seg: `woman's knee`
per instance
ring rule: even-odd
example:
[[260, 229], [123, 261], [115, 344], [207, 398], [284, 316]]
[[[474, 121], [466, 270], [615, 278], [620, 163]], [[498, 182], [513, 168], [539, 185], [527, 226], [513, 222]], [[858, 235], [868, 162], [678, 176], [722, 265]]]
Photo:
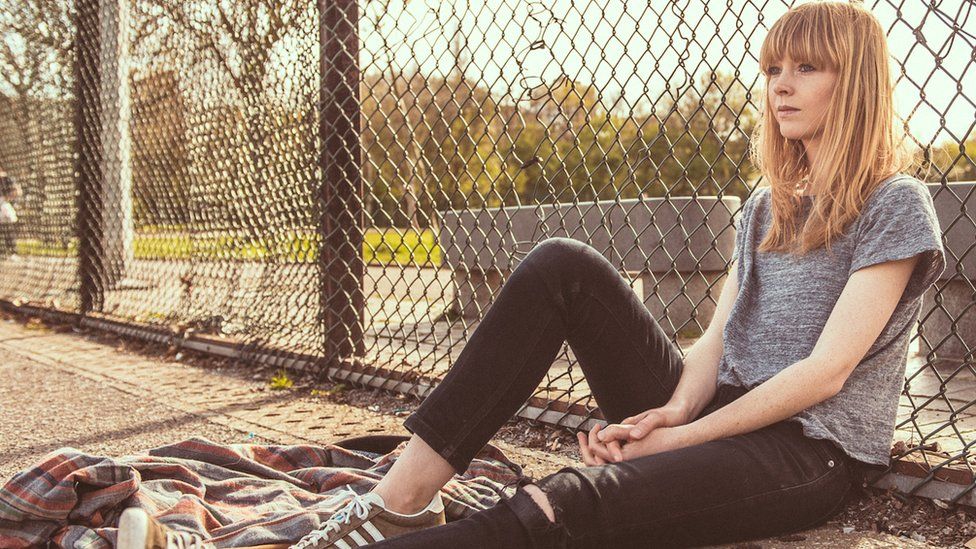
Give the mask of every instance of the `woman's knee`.
[[524, 260], [531, 260], [549, 264], [565, 264], [570, 261], [577, 260], [580, 256], [580, 250], [588, 244], [570, 238], [562, 237], [550, 237], [535, 245]]
[[[586, 278], [592, 278], [594, 272], [600, 275], [617, 272], [602, 253], [588, 243], [565, 237], [550, 237], [540, 242], [531, 250], [522, 263], [541, 264], [557, 267], [550, 272], [568, 273]], [[570, 265], [574, 268], [566, 268]]]
[[574, 523], [593, 511], [598, 491], [593, 480], [587, 473], [588, 468], [564, 467], [557, 471], [539, 479], [533, 483], [545, 496], [553, 512], [554, 521], [562, 523]]
[[555, 515], [551, 504], [545, 492], [534, 484], [528, 484], [523, 488], [532, 498], [544, 513], [550, 522], [555, 522]]
[[598, 530], [602, 521], [594, 518], [606, 516], [606, 510], [601, 504], [597, 478], [607, 473], [596, 467], [565, 467], [540, 479], [525, 484], [517, 494], [506, 502], [534, 539], [548, 540], [545, 546], [566, 546], [569, 539], [581, 540], [588, 537], [601, 535]]

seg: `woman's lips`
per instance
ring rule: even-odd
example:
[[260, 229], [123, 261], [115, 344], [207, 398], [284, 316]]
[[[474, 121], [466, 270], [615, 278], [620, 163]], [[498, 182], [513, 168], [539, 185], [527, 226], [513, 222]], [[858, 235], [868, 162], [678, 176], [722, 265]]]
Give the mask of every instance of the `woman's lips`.
[[777, 113], [780, 117], [787, 117], [799, 112], [799, 109], [785, 109], [783, 110], [778, 110]]

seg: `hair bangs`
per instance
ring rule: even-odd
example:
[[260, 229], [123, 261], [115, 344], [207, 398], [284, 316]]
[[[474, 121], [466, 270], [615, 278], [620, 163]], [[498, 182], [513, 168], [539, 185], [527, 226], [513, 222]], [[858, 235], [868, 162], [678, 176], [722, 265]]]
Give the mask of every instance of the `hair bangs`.
[[840, 66], [840, 56], [836, 46], [838, 37], [831, 18], [819, 10], [804, 9], [800, 6], [783, 15], [772, 27], [761, 49], [759, 62], [761, 71], [766, 75], [771, 66], [776, 66], [788, 57], [795, 63], [804, 62], [826, 70], [837, 71]]

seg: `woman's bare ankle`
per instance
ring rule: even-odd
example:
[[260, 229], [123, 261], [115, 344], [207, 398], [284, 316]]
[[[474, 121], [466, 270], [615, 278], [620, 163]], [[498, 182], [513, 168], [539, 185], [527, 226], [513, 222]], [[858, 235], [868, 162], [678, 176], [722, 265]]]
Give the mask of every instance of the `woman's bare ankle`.
[[390, 469], [373, 490], [382, 497], [388, 510], [401, 514], [413, 514], [420, 511], [426, 507], [444, 484], [450, 480], [455, 471], [447, 461], [416, 435], [413, 435], [404, 450], [397, 458]]
[[384, 501], [386, 509], [395, 513], [406, 515], [416, 514], [428, 506], [432, 500], [433, 496], [428, 497], [423, 494], [409, 494], [396, 490], [389, 490], [384, 487], [378, 485], [373, 491], [380, 495]]

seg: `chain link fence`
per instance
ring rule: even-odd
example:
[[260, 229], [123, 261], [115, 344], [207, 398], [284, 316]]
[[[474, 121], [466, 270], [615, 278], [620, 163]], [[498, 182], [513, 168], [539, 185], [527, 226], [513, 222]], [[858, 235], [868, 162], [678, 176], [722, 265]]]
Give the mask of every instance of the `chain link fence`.
[[[645, 1], [545, 2], [519, 0], [270, 2], [265, 0], [8, 0], [0, 9], [0, 166], [24, 192], [14, 201], [18, 222], [5, 225], [0, 294], [7, 306], [37, 314], [59, 315], [118, 332], [422, 396], [444, 375], [512, 269], [535, 244], [551, 235], [587, 241], [611, 259], [679, 347], [687, 349], [708, 325], [731, 255], [737, 209], [762, 180], [746, 154], [757, 116], [763, 86], [756, 56], [766, 30], [792, 2]], [[888, 32], [896, 69], [899, 116], [924, 160], [916, 175], [930, 183], [944, 232], [949, 269], [925, 300], [906, 375], [889, 483], [905, 492], [975, 504], [972, 445], [976, 442], [976, 371], [973, 364], [976, 225], [966, 211], [976, 178], [976, 49], [974, 1], [902, 2], [867, 2]], [[568, 345], [519, 415], [573, 428], [602, 419]]]

